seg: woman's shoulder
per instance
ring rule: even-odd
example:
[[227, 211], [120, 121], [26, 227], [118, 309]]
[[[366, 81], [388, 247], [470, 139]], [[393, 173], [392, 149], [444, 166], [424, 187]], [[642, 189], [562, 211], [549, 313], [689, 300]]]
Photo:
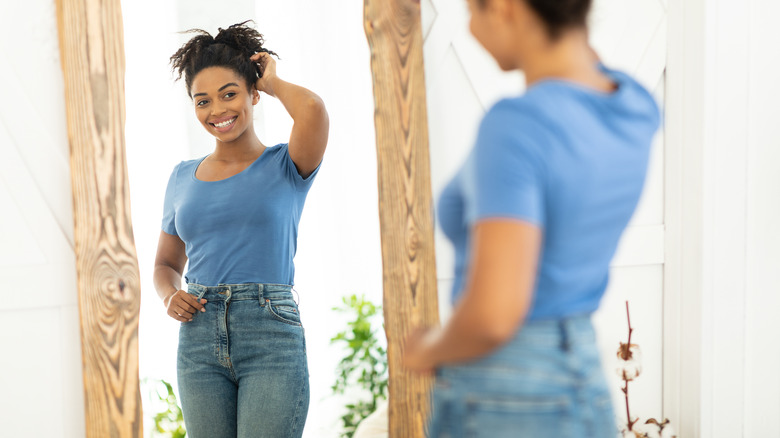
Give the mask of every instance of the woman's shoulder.
[[[258, 158], [255, 162], [260, 161], [266, 162], [271, 161], [280, 161], [288, 154], [286, 154], [288, 147], [287, 143], [280, 143], [270, 146], [266, 146], [262, 154]], [[253, 167], [258, 167], [256, 166], [250, 166]]]
[[266, 146], [266, 148], [264, 152], [263, 151], [264, 154], [268, 153], [270, 155], [281, 155], [288, 150], [288, 143], [279, 143], [272, 146]]
[[499, 100], [487, 111], [482, 121], [481, 129], [501, 131], [506, 133], [510, 132], [523, 133], [527, 135], [535, 132], [540, 134], [555, 125], [551, 119], [543, 102], [527, 94], [517, 96], [507, 97]]
[[192, 170], [198, 166], [202, 161], [206, 159], [209, 155], [208, 154], [203, 156], [187, 160], [181, 161], [175, 168], [176, 171], [180, 173], [188, 170]]
[[612, 69], [600, 64], [598, 68], [616, 84], [616, 90], [609, 92], [600, 91], [571, 81], [552, 78], [543, 80], [529, 88], [523, 95], [500, 102], [506, 107], [531, 114], [545, 125], [555, 127], [556, 130], [565, 129], [580, 120], [589, 120], [580, 116], [586, 113], [594, 114], [600, 119], [610, 121], [610, 125], [629, 123], [635, 127], [639, 125], [645, 126], [654, 131], [660, 121], [660, 113], [658, 105], [650, 92], [632, 76], [620, 70]]
[[203, 156], [187, 160], [183, 160], [178, 163], [175, 167], [174, 169], [182, 170], [187, 168], [191, 168], [198, 165], [202, 161], [209, 156], [208, 154]]
[[529, 114], [529, 115], [534, 113], [533, 109], [537, 104], [534, 99], [529, 97], [528, 92], [520, 95], [505, 97], [495, 102], [487, 111], [486, 115], [517, 114], [515, 115]]
[[520, 156], [534, 156], [541, 157], [552, 142], [556, 134], [557, 127], [541, 107], [526, 96], [522, 95], [502, 99], [495, 103], [486, 113], [481, 123], [474, 152], [478, 155], [497, 157]]
[[183, 176], [189, 172], [194, 173], [194, 171], [197, 167], [208, 155], [188, 160], [183, 160], [176, 164], [173, 168], [171, 172], [170, 180], [174, 181], [178, 181], [183, 180]]

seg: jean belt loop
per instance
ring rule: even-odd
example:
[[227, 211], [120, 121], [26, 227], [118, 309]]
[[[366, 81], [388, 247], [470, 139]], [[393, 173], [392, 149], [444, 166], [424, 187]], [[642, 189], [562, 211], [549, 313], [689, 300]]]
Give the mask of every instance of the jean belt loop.
[[568, 324], [569, 320], [564, 318], [564, 319], [559, 320], [559, 331], [561, 346], [562, 351], [568, 351], [570, 348], [570, 335], [569, 330], [570, 328]]
[[258, 285], [257, 283], [258, 291], [258, 298], [261, 305], [263, 305], [265, 304], [264, 293], [264, 284], [259, 283]]

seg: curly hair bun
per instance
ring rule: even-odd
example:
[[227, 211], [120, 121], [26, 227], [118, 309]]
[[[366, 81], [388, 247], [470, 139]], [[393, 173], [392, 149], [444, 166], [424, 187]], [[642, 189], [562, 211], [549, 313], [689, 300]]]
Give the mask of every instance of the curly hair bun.
[[568, 27], [584, 26], [591, 6], [592, 0], [528, 0], [529, 4], [551, 28], [560, 29]]
[[[586, 27], [587, 17], [591, 7], [592, 0], [517, 0], [522, 1], [526, 4], [539, 16], [546, 26], [548, 34], [551, 38], [556, 39], [565, 31], [572, 28]], [[488, 0], [477, 0], [479, 5], [484, 7]]]
[[225, 29], [219, 28], [217, 36], [214, 38], [214, 42], [224, 44], [233, 48], [249, 56], [251, 56], [261, 51], [265, 51], [262, 46], [264, 42], [263, 36], [255, 29], [245, 26], [246, 22], [232, 25]]
[[241, 23], [231, 25], [225, 29], [219, 28], [216, 37], [212, 37], [208, 32], [200, 29], [191, 29], [184, 32], [197, 34], [181, 47], [170, 59], [172, 70], [177, 80], [184, 76], [188, 94], [191, 94], [192, 82], [197, 74], [205, 68], [217, 66], [232, 69], [245, 80], [248, 87], [252, 85], [262, 74], [257, 64], [249, 58], [260, 51], [279, 57], [276, 53], [263, 47], [264, 42], [263, 35], [253, 28], [247, 25], [252, 20], [248, 20]]

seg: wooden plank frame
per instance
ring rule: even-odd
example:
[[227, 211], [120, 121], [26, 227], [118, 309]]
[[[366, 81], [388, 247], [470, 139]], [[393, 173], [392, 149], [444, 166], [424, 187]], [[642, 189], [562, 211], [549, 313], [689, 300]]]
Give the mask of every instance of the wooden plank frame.
[[371, 51], [371, 64], [373, 75], [381, 241], [382, 246], [385, 329], [388, 341], [389, 385], [389, 436], [395, 438], [425, 437], [429, 406], [428, 397], [433, 377], [409, 373], [400, 365], [404, 339], [416, 326], [430, 326], [438, 324], [438, 309], [430, 171], [420, 3], [413, 0], [364, 0], [364, 27]]
[[87, 438], [126, 437], [140, 438], [143, 434], [138, 367], [138, 328], [140, 304], [140, 280], [130, 214], [130, 199], [124, 144], [125, 103], [124, 90], [124, 59], [122, 13], [119, 0], [56, 0], [61, 59], [64, 76], [74, 214], [76, 265], [77, 270], [85, 399], [86, 433]]

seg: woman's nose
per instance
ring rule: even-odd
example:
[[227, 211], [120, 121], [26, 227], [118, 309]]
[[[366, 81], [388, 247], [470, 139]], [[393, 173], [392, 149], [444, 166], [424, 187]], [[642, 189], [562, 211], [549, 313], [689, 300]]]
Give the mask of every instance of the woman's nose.
[[217, 116], [225, 112], [225, 110], [224, 106], [219, 103], [215, 102], [211, 105], [211, 113], [213, 116]]

